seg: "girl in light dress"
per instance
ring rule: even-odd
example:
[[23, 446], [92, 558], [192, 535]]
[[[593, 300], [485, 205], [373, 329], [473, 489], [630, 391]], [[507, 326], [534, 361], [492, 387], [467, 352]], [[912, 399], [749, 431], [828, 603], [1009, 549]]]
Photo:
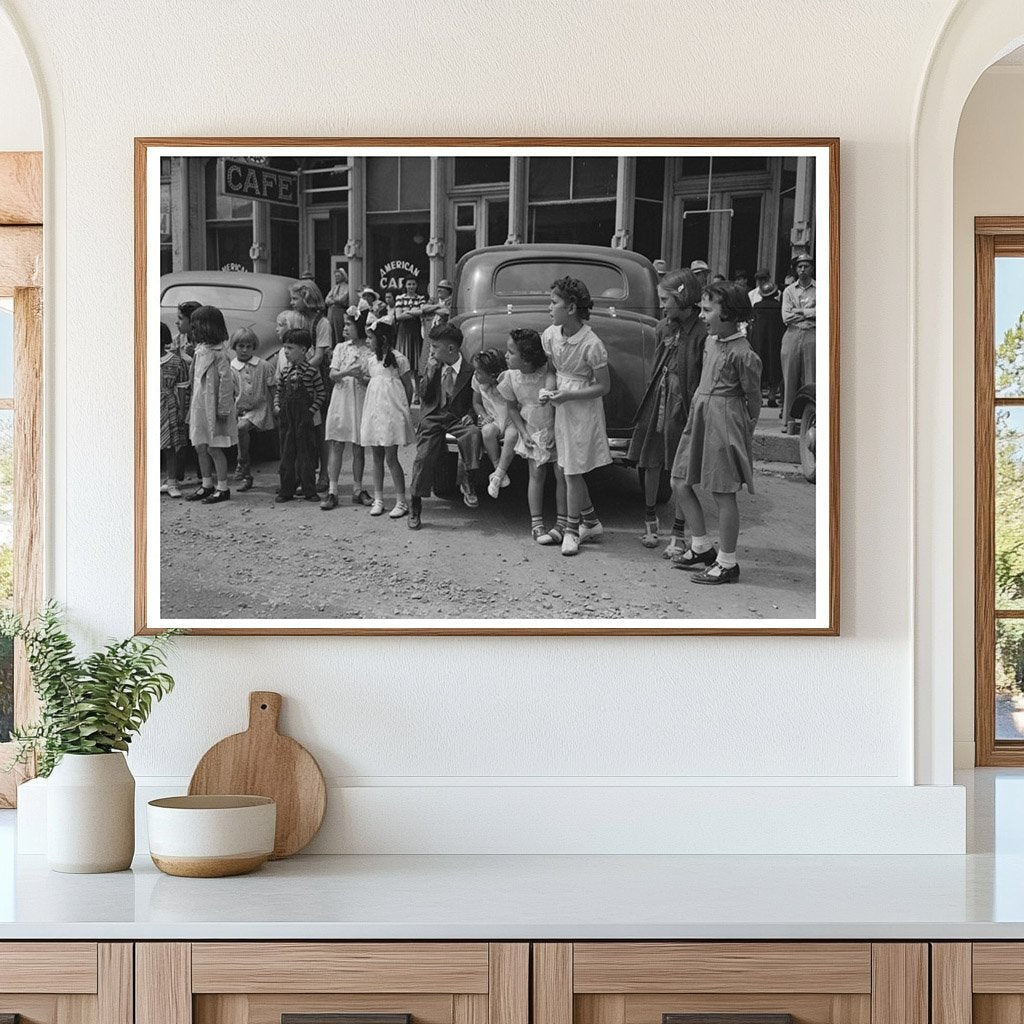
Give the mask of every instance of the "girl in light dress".
[[165, 477], [160, 490], [173, 498], [182, 497], [178, 484], [183, 475], [183, 458], [189, 443], [189, 427], [187, 411], [187, 394], [189, 375], [188, 366], [180, 350], [176, 347], [169, 327], [161, 321], [160, 330], [161, 357], [160, 362], [160, 402], [161, 420], [160, 443], [165, 469]]
[[494, 467], [494, 471], [489, 478], [487, 491], [494, 500], [499, 496], [500, 489], [509, 485], [507, 473], [515, 454], [515, 445], [519, 434], [509, 419], [508, 401], [497, 387], [506, 370], [505, 354], [493, 349], [486, 349], [475, 354], [471, 359], [475, 371], [471, 383], [474, 407], [483, 445]]
[[410, 403], [413, 392], [411, 368], [405, 356], [395, 351], [395, 327], [388, 320], [377, 320], [366, 323], [372, 353], [368, 361], [368, 381], [360, 428], [360, 436], [363, 446], [372, 448], [374, 492], [369, 515], [380, 516], [384, 511], [384, 467], [386, 461], [396, 492], [396, 502], [389, 514], [390, 519], [398, 519], [408, 514], [408, 507], [404, 472], [398, 459], [398, 447], [412, 443], [415, 436], [410, 413]]
[[577, 279], [565, 277], [554, 282], [551, 289], [549, 311], [553, 321], [541, 337], [543, 347], [549, 358], [549, 372], [538, 399], [555, 407], [554, 431], [558, 462], [566, 477], [568, 520], [561, 547], [562, 555], [577, 555], [581, 542], [597, 540], [604, 531], [593, 507], [584, 474], [611, 462], [602, 398], [611, 390], [607, 352], [603, 343], [587, 324], [593, 304], [587, 285]]
[[344, 340], [335, 347], [330, 366], [330, 377], [334, 384], [325, 422], [325, 437], [328, 448], [328, 492], [320, 506], [323, 510], [337, 509], [339, 482], [346, 443], [351, 447], [353, 481], [352, 504], [372, 505], [372, 499], [363, 486], [365, 452], [360, 431], [369, 376], [368, 363], [371, 354], [366, 332], [367, 314], [350, 305], [345, 314], [342, 332]]
[[[702, 294], [700, 315], [708, 330], [702, 374], [672, 468], [673, 487], [692, 530], [691, 546], [672, 563], [684, 570], [704, 569], [692, 578], [695, 583], [715, 585], [736, 582], [739, 577], [736, 549], [740, 525], [736, 494], [743, 485], [753, 494], [753, 433], [761, 411], [761, 360], [753, 351], [739, 326], [753, 314], [747, 291], [730, 281], [710, 284]], [[720, 549], [716, 551], [707, 533], [703, 507], [693, 488], [698, 484], [713, 494], [718, 507]]]
[[[527, 459], [529, 468], [528, 500], [531, 517], [531, 534], [539, 544], [548, 546], [562, 543], [567, 524], [566, 487], [565, 477], [557, 460], [554, 435], [555, 412], [551, 404], [541, 404], [539, 394], [545, 384], [547, 359], [539, 334], [532, 329], [518, 328], [512, 330], [507, 343], [506, 360], [509, 368], [499, 381], [498, 390], [508, 402], [509, 419], [518, 434], [515, 453]], [[556, 525], [546, 532], [543, 523], [543, 500], [549, 465], [553, 469], [556, 483]]]
[[236, 407], [237, 386], [227, 351], [228, 334], [223, 315], [217, 307], [203, 305], [191, 315], [189, 336], [195, 345], [193, 368], [193, 387], [189, 417], [189, 437], [196, 450], [201, 473], [201, 486], [185, 499], [210, 505], [229, 500], [231, 496], [228, 484], [227, 450], [238, 443]]
[[238, 455], [235, 476], [239, 491], [249, 491], [254, 484], [250, 456], [253, 432], [272, 431], [275, 425], [273, 413], [276, 374], [273, 366], [255, 355], [260, 343], [256, 335], [250, 328], [243, 327], [232, 333], [229, 346], [236, 352], [231, 364], [236, 381], [237, 396], [236, 411], [238, 426]]

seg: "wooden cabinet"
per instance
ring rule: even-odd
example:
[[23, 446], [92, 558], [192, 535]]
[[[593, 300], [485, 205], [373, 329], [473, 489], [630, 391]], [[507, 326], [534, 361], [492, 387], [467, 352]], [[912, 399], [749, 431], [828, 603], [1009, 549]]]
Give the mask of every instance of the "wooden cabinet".
[[788, 1014], [793, 1024], [928, 1024], [928, 947], [922, 943], [651, 942], [601, 943], [538, 943], [533, 946], [533, 1024], [713, 1024], [705, 1015], [737, 1015], [714, 1018], [722, 1024], [786, 1024]]
[[934, 1024], [1016, 1024], [1024, 1019], [1024, 942], [978, 942], [974, 943], [936, 943], [932, 945], [933, 1009]]
[[136, 1024], [281, 1024], [285, 1016], [288, 1024], [403, 1024], [407, 1014], [410, 1024], [529, 1024], [529, 946], [525, 943], [450, 942], [343, 943], [283, 942], [140, 943], [136, 947]]
[[5, 942], [0, 945], [0, 1017], [17, 1016], [22, 1024], [132, 1024], [133, 948], [130, 943], [62, 942]]

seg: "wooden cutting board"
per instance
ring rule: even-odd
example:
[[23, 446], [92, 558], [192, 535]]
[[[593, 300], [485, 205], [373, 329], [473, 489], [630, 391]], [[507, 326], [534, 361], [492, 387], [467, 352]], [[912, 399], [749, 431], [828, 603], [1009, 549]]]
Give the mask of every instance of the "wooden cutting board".
[[199, 761], [189, 784], [188, 795], [237, 794], [258, 795], [273, 798], [277, 805], [275, 844], [271, 859], [281, 859], [300, 851], [312, 840], [321, 826], [326, 806], [326, 789], [322, 772], [312, 755], [296, 741], [277, 732], [282, 700], [281, 694], [258, 690], [249, 694], [249, 724], [247, 730], [227, 737], [213, 746]]

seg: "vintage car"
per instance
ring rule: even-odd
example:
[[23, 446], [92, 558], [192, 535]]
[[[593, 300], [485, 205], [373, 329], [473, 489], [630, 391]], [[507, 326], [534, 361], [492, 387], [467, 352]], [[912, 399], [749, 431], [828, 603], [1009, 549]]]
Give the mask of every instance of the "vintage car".
[[176, 333], [177, 307], [181, 302], [194, 301], [219, 308], [224, 316], [229, 335], [240, 327], [250, 327], [260, 340], [257, 355], [265, 359], [273, 357], [279, 348], [275, 327], [278, 314], [289, 307], [289, 287], [296, 279], [291, 277], [238, 271], [183, 271], [162, 275], [160, 289], [161, 319]]
[[[524, 244], [486, 247], [469, 252], [459, 261], [455, 273], [452, 320], [462, 329], [465, 338], [464, 353], [470, 357], [483, 348], [505, 349], [509, 330], [527, 326], [541, 332], [551, 324], [549, 311], [550, 285], [563, 276], [577, 277], [587, 285], [594, 301], [589, 323], [608, 349], [611, 390], [604, 400], [609, 443], [614, 460], [623, 461], [633, 429], [634, 418], [653, 370], [656, 348], [655, 331], [659, 315], [656, 272], [650, 260], [632, 251], [595, 246], [564, 244]], [[442, 489], [449, 490], [446, 482], [439, 482]]]

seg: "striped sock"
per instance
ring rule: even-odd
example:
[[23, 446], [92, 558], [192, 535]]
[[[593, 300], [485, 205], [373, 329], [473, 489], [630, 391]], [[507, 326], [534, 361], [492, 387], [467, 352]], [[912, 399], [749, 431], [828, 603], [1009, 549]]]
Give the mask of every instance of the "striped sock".
[[652, 521], [656, 519], [656, 505], [645, 505], [645, 520]]
[[563, 533], [566, 531], [568, 524], [568, 515], [561, 514], [556, 517], [556, 525]]
[[566, 532], [579, 536], [580, 524], [580, 516], [575, 516], [569, 515], [567, 518]]
[[582, 511], [581, 514], [582, 521], [589, 527], [597, 525], [599, 521], [593, 506], [592, 505]]
[[543, 515], [535, 515], [531, 517], [531, 529], [543, 528]]
[[684, 536], [684, 532], [685, 520], [681, 517], [677, 516], [674, 520], [671, 535], [681, 538]]

